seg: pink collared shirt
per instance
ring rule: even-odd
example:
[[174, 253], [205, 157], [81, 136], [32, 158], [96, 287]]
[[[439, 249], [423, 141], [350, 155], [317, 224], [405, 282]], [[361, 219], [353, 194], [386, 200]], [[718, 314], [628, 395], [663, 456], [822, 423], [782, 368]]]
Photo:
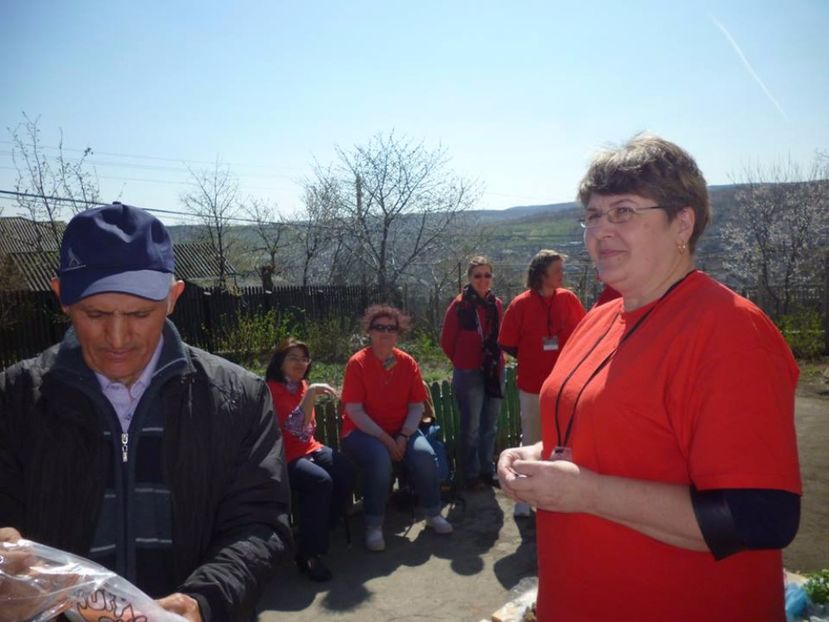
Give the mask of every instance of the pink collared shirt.
[[120, 422], [123, 432], [127, 432], [136, 407], [149, 384], [157, 366], [163, 346], [164, 339], [162, 335], [152, 356], [148, 363], [137, 380], [129, 387], [119, 382], [113, 381], [98, 372], [94, 373], [101, 387], [102, 391], [114, 408]]

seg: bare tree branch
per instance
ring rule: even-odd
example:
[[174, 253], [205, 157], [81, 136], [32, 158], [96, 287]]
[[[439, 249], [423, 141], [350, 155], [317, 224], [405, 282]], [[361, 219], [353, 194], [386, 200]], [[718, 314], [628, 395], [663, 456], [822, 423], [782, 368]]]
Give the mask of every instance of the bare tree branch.
[[251, 248], [249, 252], [255, 255], [258, 262], [264, 254], [268, 259], [263, 263], [259, 262], [258, 269], [265, 291], [272, 291], [273, 285], [273, 278], [284, 273], [288, 266], [288, 259], [283, 256], [288, 244], [288, 224], [278, 217], [276, 205], [271, 203], [252, 198], [250, 198], [244, 210], [248, 217], [254, 221], [254, 231], [259, 244]]
[[737, 181], [740, 185], [735, 197], [736, 211], [734, 218], [723, 226], [723, 239], [729, 249], [725, 264], [732, 278], [743, 286], [756, 287], [772, 302], [778, 316], [790, 312], [794, 288], [816, 281], [819, 270], [820, 249], [826, 249], [829, 241], [829, 159], [819, 152], [806, 172], [790, 160], [770, 167], [746, 167]]
[[33, 119], [23, 112], [23, 120], [14, 129], [8, 128], [12, 141], [12, 159], [17, 172], [15, 187], [16, 192], [37, 196], [17, 196], [17, 205], [34, 221], [48, 223], [49, 243], [39, 236], [36, 250], [43, 250], [48, 247], [57, 248], [60, 244], [62, 232], [58, 224], [64, 217], [65, 207], [60, 201], [55, 201], [50, 197], [61, 196], [69, 199], [72, 214], [88, 208], [99, 200], [98, 182], [94, 170], [89, 169], [87, 159], [93, 152], [88, 146], [79, 160], [70, 160], [65, 156], [63, 148], [63, 134], [61, 130], [57, 149], [58, 153], [55, 157], [48, 156], [42, 143], [38, 117]]
[[217, 262], [219, 272], [218, 279], [220, 287], [228, 289], [229, 255], [235, 243], [234, 238], [230, 235], [231, 223], [239, 211], [237, 200], [239, 181], [218, 158], [212, 169], [195, 170], [186, 165], [195, 188], [180, 197], [184, 207], [200, 220], [203, 225], [207, 240]]
[[[448, 158], [444, 148], [428, 149], [422, 144], [399, 138], [393, 132], [388, 135], [377, 135], [366, 145], [347, 150], [337, 147], [338, 163], [335, 169], [326, 171], [326, 175], [335, 179], [338, 188], [335, 220], [339, 229], [337, 235], [339, 256], [348, 255], [352, 266], [361, 266], [360, 275], [375, 283], [385, 299], [393, 300], [402, 280], [411, 276], [412, 267], [438, 247], [460, 215], [474, 204], [480, 193], [477, 184], [456, 176], [448, 168]], [[321, 183], [321, 171], [318, 167], [316, 179], [308, 185]]]

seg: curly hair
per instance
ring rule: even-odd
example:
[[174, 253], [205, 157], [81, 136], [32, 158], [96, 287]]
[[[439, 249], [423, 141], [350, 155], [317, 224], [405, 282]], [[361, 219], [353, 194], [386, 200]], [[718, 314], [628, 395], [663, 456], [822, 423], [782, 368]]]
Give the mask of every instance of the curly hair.
[[583, 206], [587, 206], [592, 194], [607, 195], [634, 194], [652, 199], [664, 209], [670, 223], [683, 208], [689, 207], [694, 211], [695, 217], [694, 229], [688, 243], [690, 250], [694, 251], [697, 241], [705, 229], [711, 217], [711, 210], [706, 182], [694, 159], [684, 150], [675, 144], [655, 135], [639, 134], [617, 149], [610, 149], [597, 154], [579, 185], [578, 200]]
[[[266, 380], [274, 380], [283, 383], [287, 382], [282, 369], [282, 365], [285, 359], [291, 350], [298, 349], [302, 350], [305, 357], [310, 358], [310, 352], [307, 344], [294, 338], [289, 336], [281, 341], [277, 346], [268, 365], [265, 376]], [[308, 363], [303, 379], [307, 379], [313, 364]]]
[[367, 308], [361, 320], [361, 326], [364, 332], [368, 333], [370, 327], [377, 318], [386, 317], [394, 321], [397, 325], [399, 334], [406, 332], [410, 327], [411, 320], [410, 316], [404, 313], [399, 309], [393, 306], [385, 304], [374, 304]]

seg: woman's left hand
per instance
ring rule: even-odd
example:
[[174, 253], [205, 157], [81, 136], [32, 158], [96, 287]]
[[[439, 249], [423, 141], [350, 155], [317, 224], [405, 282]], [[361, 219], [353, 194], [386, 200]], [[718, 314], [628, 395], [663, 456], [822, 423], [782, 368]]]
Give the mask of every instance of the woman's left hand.
[[401, 435], [395, 436], [395, 442], [400, 452], [401, 458], [405, 455], [407, 448], [408, 440], [409, 439]]

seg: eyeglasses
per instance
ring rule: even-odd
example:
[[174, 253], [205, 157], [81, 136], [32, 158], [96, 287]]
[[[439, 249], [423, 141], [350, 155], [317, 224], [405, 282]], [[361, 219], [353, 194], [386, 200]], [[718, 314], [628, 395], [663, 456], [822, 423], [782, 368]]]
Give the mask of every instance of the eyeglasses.
[[311, 360], [309, 357], [287, 356], [284, 361], [291, 363], [295, 363], [310, 364]]
[[614, 224], [621, 224], [629, 221], [637, 214], [642, 211], [657, 209], [667, 209], [663, 206], [656, 205], [645, 207], [637, 207], [624, 205], [613, 207], [604, 212], [596, 210], [590, 210], [586, 212], [583, 218], [579, 219], [579, 223], [581, 227], [587, 229], [595, 227], [600, 224], [602, 217], [607, 217], [608, 222]]
[[492, 273], [479, 273], [471, 275], [473, 276], [471, 277], [475, 279], [480, 279], [484, 278], [488, 279], [493, 277]]
[[372, 324], [369, 328], [370, 331], [390, 333], [397, 333], [399, 329], [398, 325], [384, 324]]

